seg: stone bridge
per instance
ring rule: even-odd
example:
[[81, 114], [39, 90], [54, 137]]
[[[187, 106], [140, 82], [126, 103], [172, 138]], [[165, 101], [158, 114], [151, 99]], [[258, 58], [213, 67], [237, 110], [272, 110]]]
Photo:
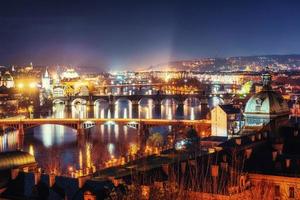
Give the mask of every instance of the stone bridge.
[[53, 104], [64, 104], [68, 106], [72, 106], [78, 104], [92, 106], [98, 105], [104, 103], [108, 104], [111, 113], [114, 113], [115, 105], [118, 100], [126, 100], [130, 102], [132, 106], [132, 113], [138, 113], [139, 106], [142, 99], [152, 99], [154, 103], [155, 112], [160, 113], [162, 102], [167, 99], [174, 99], [177, 105], [176, 111], [180, 116], [183, 112], [184, 106], [184, 102], [188, 99], [194, 99], [198, 100], [203, 108], [207, 107], [209, 99], [216, 97], [220, 99], [221, 102], [225, 103], [229, 103], [232, 99], [232, 94], [204, 95], [206, 94], [157, 94], [149, 95], [99, 95], [79, 96], [59, 97], [53, 98]]
[[0, 127], [4, 130], [7, 128], [13, 128], [19, 131], [20, 134], [24, 134], [26, 129], [33, 128], [42, 125], [48, 124], [57, 125], [61, 125], [69, 127], [76, 129], [78, 134], [83, 134], [84, 130], [92, 127], [96, 125], [107, 124], [105, 123], [123, 125], [136, 124], [136, 126], [142, 130], [154, 126], [172, 126], [177, 127], [186, 126], [190, 126], [194, 128], [200, 132], [209, 129], [211, 124], [210, 120], [178, 120], [156, 119], [109, 119], [89, 118], [83, 119], [65, 118], [61, 119], [53, 118], [45, 118], [41, 119], [0, 119]]

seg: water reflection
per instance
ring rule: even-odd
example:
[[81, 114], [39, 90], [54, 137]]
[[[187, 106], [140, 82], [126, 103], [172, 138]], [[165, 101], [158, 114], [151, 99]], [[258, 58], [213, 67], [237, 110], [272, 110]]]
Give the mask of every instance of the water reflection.
[[[79, 103], [72, 106], [67, 106], [63, 104], [55, 104], [53, 107], [53, 118], [63, 118], [67, 117], [78, 118], [89, 118], [87, 117], [96, 118], [131, 118], [135, 117], [149, 119], [155, 118], [172, 119], [201, 119], [203, 116], [199, 100], [191, 99], [185, 100], [183, 107], [181, 112], [178, 107], [178, 103], [173, 99], [166, 99], [161, 102], [160, 108], [156, 108], [152, 99], [143, 98], [139, 103], [138, 107], [135, 111], [131, 102], [125, 99], [121, 99], [117, 101], [113, 108], [109, 106], [107, 101], [101, 100], [97, 100], [93, 106], [83, 105]], [[221, 98], [214, 97], [209, 100], [209, 108], [219, 104], [223, 103]]]
[[[5, 151], [14, 150], [19, 148], [29, 152], [34, 155], [40, 166], [48, 172], [60, 172], [65, 175], [69, 169], [84, 169], [94, 167], [99, 168], [103, 167], [105, 162], [113, 157], [117, 157], [136, 150], [139, 146], [138, 129], [112, 123], [108, 123], [104, 125], [98, 125], [91, 129], [85, 131], [84, 135], [78, 135], [76, 131], [70, 128], [58, 125], [42, 125], [31, 130], [27, 130], [24, 136], [18, 134], [18, 130], [7, 134], [0, 135], [0, 151]], [[148, 119], [154, 118], [175, 119], [200, 119], [202, 109], [199, 102], [192, 100], [185, 100], [182, 111], [182, 116], [178, 116], [176, 110], [178, 110], [178, 103], [173, 99], [167, 99], [163, 101], [160, 106], [155, 105], [154, 100], [145, 98], [140, 101], [136, 111], [131, 102], [126, 100], [118, 100], [114, 108], [110, 107], [106, 101], [97, 101], [94, 105], [90, 106], [80, 103], [69, 106], [62, 104], [55, 104], [53, 107], [53, 113], [51, 117], [56, 118], [64, 118], [68, 117], [79, 118], [95, 117], [96, 118], [112, 118], [113, 116], [121, 118], [131, 118], [135, 116]], [[152, 128], [149, 133], [159, 132], [164, 136], [172, 130], [172, 126]]]

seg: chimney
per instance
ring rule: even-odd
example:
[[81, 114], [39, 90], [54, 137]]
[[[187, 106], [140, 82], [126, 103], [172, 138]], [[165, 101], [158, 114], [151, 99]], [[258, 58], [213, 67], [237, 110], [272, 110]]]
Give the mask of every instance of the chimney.
[[289, 168], [291, 163], [291, 159], [285, 159], [286, 168]]
[[257, 136], [257, 139], [260, 140], [261, 140], [261, 136], [260, 132]]
[[19, 173], [19, 169], [17, 168], [13, 169], [11, 169], [11, 178], [12, 180], [16, 179]]
[[169, 165], [167, 164], [163, 164], [162, 167], [163, 170], [166, 175], [169, 175]]
[[241, 138], [237, 138], [236, 137], [235, 142], [237, 145], [241, 145], [241, 141], [242, 143]]
[[217, 191], [217, 179], [219, 172], [219, 166], [217, 165], [211, 165], [211, 175], [213, 179], [213, 193], [216, 193]]
[[255, 135], [251, 135], [250, 138], [252, 142], [255, 142]]
[[252, 153], [252, 148], [249, 148], [245, 150], [246, 158], [249, 159]]
[[55, 175], [53, 174], [49, 174], [49, 187], [51, 188], [55, 183]]
[[36, 185], [40, 182], [41, 178], [41, 173], [39, 172], [34, 172], [34, 177], [35, 185]]
[[272, 160], [275, 161], [277, 157], [278, 153], [277, 151], [273, 151], [272, 154]]
[[211, 165], [211, 176], [213, 177], [217, 177], [219, 172], [219, 166], [217, 165]]

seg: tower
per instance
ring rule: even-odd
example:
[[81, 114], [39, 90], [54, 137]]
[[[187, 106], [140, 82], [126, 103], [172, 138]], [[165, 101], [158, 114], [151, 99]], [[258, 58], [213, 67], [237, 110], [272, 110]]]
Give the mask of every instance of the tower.
[[42, 78], [42, 88], [43, 88], [47, 91], [49, 91], [51, 88], [50, 82], [50, 78], [47, 67], [46, 70]]

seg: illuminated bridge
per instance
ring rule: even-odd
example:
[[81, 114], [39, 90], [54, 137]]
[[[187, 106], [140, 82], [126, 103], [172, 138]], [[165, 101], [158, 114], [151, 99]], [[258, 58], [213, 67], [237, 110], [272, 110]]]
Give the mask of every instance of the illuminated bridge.
[[61, 119], [53, 118], [45, 118], [41, 119], [0, 119], [0, 126], [3, 130], [7, 128], [14, 128], [20, 131], [18, 133], [24, 134], [26, 129], [27, 129], [47, 124], [57, 125], [61, 125], [69, 127], [76, 129], [78, 134], [84, 133], [84, 129], [90, 128], [96, 125], [100, 125], [109, 123], [113, 123], [121, 125], [134, 125], [138, 128], [142, 130], [154, 126], [164, 126], [185, 127], [189, 126], [194, 128], [199, 131], [207, 130], [210, 126], [210, 120], [178, 120], [156, 119], [109, 119], [89, 118], [83, 119], [65, 118]]
[[[183, 111], [184, 103], [187, 99], [193, 99], [199, 101], [203, 108], [207, 107], [209, 100], [214, 98], [218, 98], [220, 102], [225, 103], [230, 103], [233, 98], [233, 94], [220, 94], [216, 95], [194, 94], [148, 94], [140, 95], [136, 94], [134, 95], [99, 95], [79, 96], [59, 97], [53, 98], [53, 105], [58, 104], [62, 104], [72, 106], [78, 104], [90, 106], [94, 106], [99, 105], [105, 103], [109, 108], [112, 114], [114, 113], [116, 102], [119, 100], [125, 100], [129, 101], [132, 106], [132, 113], [138, 113], [139, 106], [142, 99], [149, 99], [153, 100], [154, 107], [157, 112], [160, 113], [160, 109], [163, 101], [167, 99], [172, 99], [177, 103], [177, 108], [176, 113], [182, 113], [178, 115], [182, 115]], [[133, 116], [136, 117], [138, 116]]]

